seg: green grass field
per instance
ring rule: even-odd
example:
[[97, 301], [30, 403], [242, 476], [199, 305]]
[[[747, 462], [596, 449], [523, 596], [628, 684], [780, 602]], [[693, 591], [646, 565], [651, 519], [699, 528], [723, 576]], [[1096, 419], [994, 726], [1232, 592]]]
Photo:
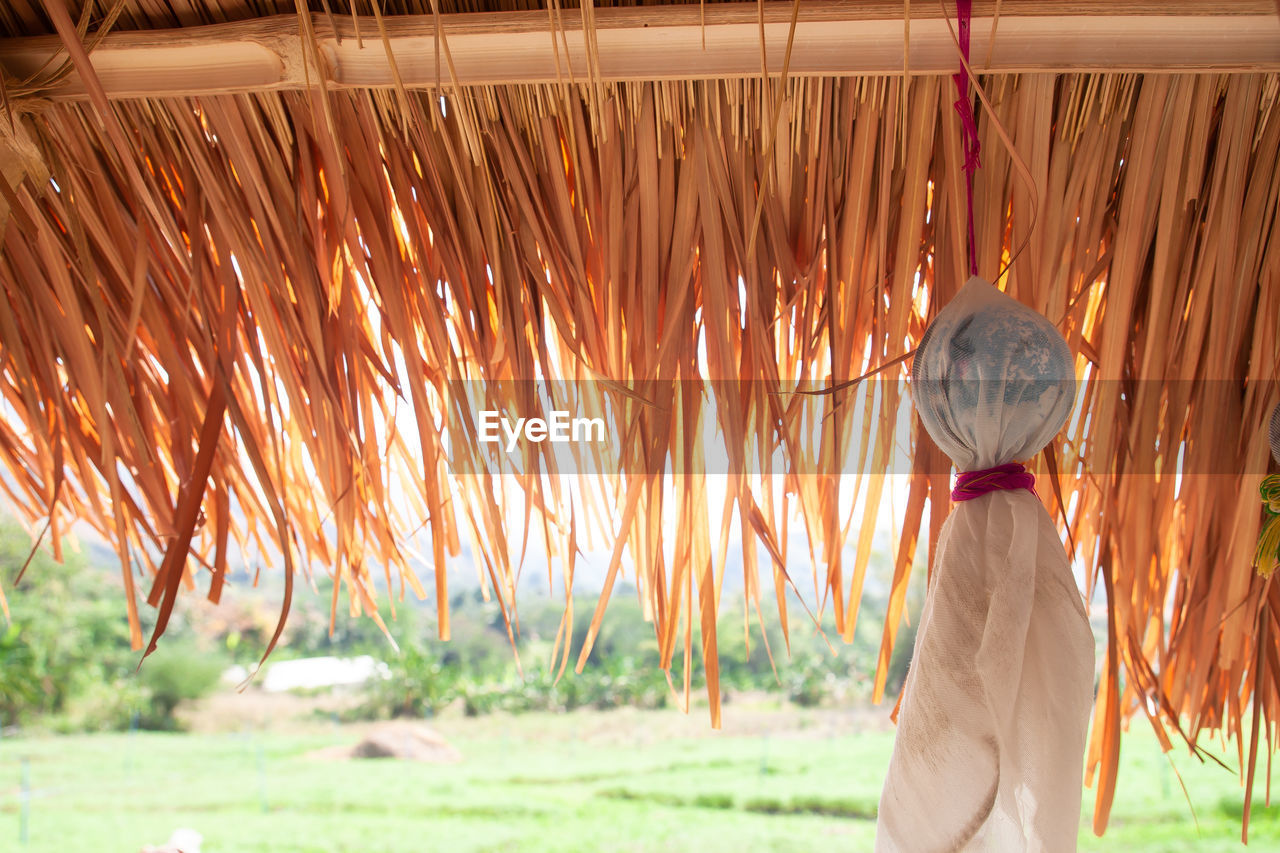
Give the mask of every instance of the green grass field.
[[[0, 850], [137, 852], [143, 844], [161, 844], [177, 826], [190, 826], [204, 835], [206, 853], [230, 851], [749, 851], [872, 850], [876, 804], [893, 734], [866, 728], [867, 714], [729, 707], [723, 732], [710, 732], [704, 713], [614, 711], [438, 719], [434, 726], [465, 755], [458, 765], [430, 765], [384, 760], [330, 760], [312, 755], [317, 749], [355, 742], [359, 729], [312, 724], [310, 733], [144, 734], [8, 739], [0, 742]], [[1120, 786], [1110, 831], [1100, 840], [1088, 830], [1092, 791], [1087, 791], [1080, 850], [1221, 851], [1239, 849], [1240, 786], [1234, 774], [1179, 754], [1174, 760], [1197, 806], [1198, 832], [1176, 777], [1150, 735], [1136, 727], [1123, 746]], [[1260, 795], [1252, 822], [1251, 849], [1280, 850], [1280, 809], [1263, 809]], [[29, 842], [20, 845], [22, 759], [30, 773]]]

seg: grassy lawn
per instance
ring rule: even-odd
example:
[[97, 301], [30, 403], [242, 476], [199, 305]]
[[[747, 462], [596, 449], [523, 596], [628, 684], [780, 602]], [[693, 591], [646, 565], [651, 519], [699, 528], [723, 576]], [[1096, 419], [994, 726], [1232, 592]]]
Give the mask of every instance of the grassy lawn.
[[[723, 732], [710, 732], [703, 713], [614, 711], [438, 719], [435, 726], [465, 755], [458, 765], [429, 765], [383, 760], [347, 761], [315, 757], [315, 750], [356, 741], [357, 728], [313, 726], [308, 733], [147, 734], [8, 739], [0, 742], [0, 850], [137, 852], [143, 844], [163, 842], [176, 827], [189, 826], [205, 835], [204, 851], [647, 851], [872, 850], [875, 807], [893, 736], [881, 729], [851, 734], [866, 725], [838, 712], [748, 711], [729, 706]], [[1146, 732], [1137, 727], [1124, 743], [1119, 791], [1109, 834], [1097, 840], [1088, 829], [1092, 791], [1087, 791], [1081, 850], [1210, 851], [1238, 850], [1240, 788], [1235, 775], [1179, 754], [1174, 760], [1197, 806], [1198, 833], [1177, 778]], [[1251, 848], [1280, 850], [1280, 809], [1263, 809], [1260, 799], [1253, 814]], [[19, 846], [21, 760], [27, 758], [31, 781], [29, 845]]]

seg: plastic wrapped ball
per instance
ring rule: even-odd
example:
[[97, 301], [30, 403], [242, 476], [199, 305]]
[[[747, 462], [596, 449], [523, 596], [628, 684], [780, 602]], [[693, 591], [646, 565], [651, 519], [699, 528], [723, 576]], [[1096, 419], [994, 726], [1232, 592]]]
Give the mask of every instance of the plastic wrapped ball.
[[978, 470], [1029, 458], [1045, 447], [1068, 419], [1074, 400], [1076, 382], [1072, 355], [1060, 333], [1045, 317], [1016, 301], [982, 279], [973, 276], [929, 326], [914, 357], [912, 372], [913, 399], [927, 432], [961, 471]]
[[1273, 457], [1278, 465], [1280, 462], [1280, 403], [1276, 407], [1273, 411], [1270, 421], [1269, 434], [1270, 446]]

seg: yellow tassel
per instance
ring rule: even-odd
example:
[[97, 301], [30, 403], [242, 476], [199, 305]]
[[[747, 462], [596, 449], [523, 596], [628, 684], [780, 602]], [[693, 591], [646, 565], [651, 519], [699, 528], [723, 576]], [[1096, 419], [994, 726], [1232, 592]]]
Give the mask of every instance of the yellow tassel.
[[1272, 474], [1264, 478], [1259, 489], [1264, 505], [1270, 513], [1280, 515], [1280, 474]]
[[1264, 524], [1260, 534], [1254, 560], [1255, 568], [1261, 576], [1268, 577], [1280, 567], [1280, 475], [1274, 474], [1264, 478], [1259, 490], [1266, 511], [1270, 517]]

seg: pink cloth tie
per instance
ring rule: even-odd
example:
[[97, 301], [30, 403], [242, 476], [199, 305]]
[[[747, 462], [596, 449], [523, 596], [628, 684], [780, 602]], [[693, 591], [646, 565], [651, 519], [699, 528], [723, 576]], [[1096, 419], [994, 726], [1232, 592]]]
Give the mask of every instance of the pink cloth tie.
[[951, 495], [952, 500], [957, 502], [971, 500], [994, 491], [1005, 490], [1026, 489], [1035, 495], [1034, 483], [1035, 479], [1020, 463], [1011, 462], [988, 469], [960, 473]]

